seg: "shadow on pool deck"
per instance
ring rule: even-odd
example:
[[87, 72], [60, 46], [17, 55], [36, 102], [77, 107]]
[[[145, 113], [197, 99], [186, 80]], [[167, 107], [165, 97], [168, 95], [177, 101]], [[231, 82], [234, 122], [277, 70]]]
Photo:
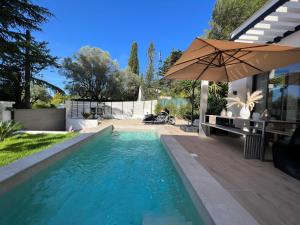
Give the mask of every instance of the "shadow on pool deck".
[[258, 160], [248, 159], [243, 159], [243, 150], [241, 141], [235, 138], [220, 136], [213, 136], [210, 138], [200, 138], [195, 135], [186, 135], [182, 134], [171, 134], [188, 152], [198, 155], [195, 158], [241, 205], [250, 212], [255, 219], [262, 225], [294, 225], [299, 224], [300, 218], [300, 181], [293, 178], [274, 168], [272, 162], [262, 162]]

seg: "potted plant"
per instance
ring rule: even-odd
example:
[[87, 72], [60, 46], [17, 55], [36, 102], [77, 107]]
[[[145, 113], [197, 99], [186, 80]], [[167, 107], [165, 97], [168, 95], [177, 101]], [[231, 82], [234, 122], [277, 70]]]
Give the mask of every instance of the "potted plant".
[[247, 100], [246, 102], [240, 101], [242, 100], [238, 97], [232, 97], [224, 98], [228, 101], [227, 106], [227, 108], [231, 107], [235, 105], [238, 107], [240, 107], [241, 105], [240, 116], [241, 118], [245, 119], [249, 119], [250, 117], [251, 112], [253, 109], [256, 103], [260, 103], [259, 102], [263, 97], [262, 92], [261, 90], [257, 90], [250, 95], [250, 92], [247, 92]]
[[91, 113], [85, 112], [83, 112], [82, 115], [84, 119], [88, 119], [91, 115]]

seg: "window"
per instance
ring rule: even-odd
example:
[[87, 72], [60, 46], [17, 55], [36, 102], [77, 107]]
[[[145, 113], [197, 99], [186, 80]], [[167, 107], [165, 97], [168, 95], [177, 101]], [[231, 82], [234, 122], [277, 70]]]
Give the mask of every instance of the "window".
[[253, 90], [262, 90], [264, 97], [262, 101], [255, 106], [255, 112], [261, 113], [267, 108], [269, 113], [270, 118], [274, 120], [295, 121], [300, 121], [300, 64], [295, 64], [290, 66], [281, 68], [273, 71], [270, 73], [261, 74], [254, 77], [254, 81]]

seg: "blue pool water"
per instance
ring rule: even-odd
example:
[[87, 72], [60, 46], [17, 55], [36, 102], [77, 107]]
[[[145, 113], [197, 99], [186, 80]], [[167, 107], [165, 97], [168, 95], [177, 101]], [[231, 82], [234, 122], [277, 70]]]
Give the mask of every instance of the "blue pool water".
[[163, 224], [170, 219], [181, 223], [170, 222], [173, 224], [203, 224], [170, 159], [155, 133], [147, 132], [114, 132], [98, 136], [80, 147], [74, 152], [43, 170], [30, 179], [14, 188], [0, 197], [0, 225], [7, 225], [91, 225], [122, 225]]

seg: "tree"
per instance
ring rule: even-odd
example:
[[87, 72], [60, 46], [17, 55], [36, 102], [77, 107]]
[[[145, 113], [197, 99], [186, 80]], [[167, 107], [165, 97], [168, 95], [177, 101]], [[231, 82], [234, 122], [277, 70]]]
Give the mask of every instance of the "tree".
[[53, 96], [51, 100], [51, 104], [55, 105], [56, 106], [65, 102], [66, 97], [59, 92], [56, 92], [54, 96]]
[[113, 61], [108, 52], [101, 50], [101, 49], [88, 46], [81, 48], [73, 57], [65, 58], [62, 65], [61, 73], [66, 77], [67, 81], [66, 89], [68, 90], [71, 95], [77, 95], [85, 99], [89, 99], [97, 101], [102, 101], [108, 98], [107, 94], [108, 92], [108, 79], [119, 71], [117, 63]]
[[0, 63], [0, 98], [4, 100], [11, 100], [16, 102], [16, 108], [31, 108], [30, 99], [30, 88], [34, 82], [36, 84], [44, 85], [52, 89], [63, 93], [63, 90], [39, 78], [39, 73], [44, 69], [50, 66], [58, 66], [57, 62], [57, 58], [50, 55], [50, 51], [47, 47], [47, 42], [38, 42], [32, 37], [26, 37], [29, 39], [23, 41], [18, 44], [18, 50], [10, 57], [3, 57]]
[[[160, 77], [164, 77], [167, 72], [173, 65], [181, 56], [182, 55], [182, 51], [180, 50], [175, 50], [173, 49], [170, 54], [164, 61], [158, 69], [158, 74]], [[177, 94], [179, 94], [175, 92], [176, 86], [179, 82], [178, 81], [163, 79], [162, 78], [159, 82], [160, 87], [162, 94], [167, 95], [173, 96]]]
[[184, 53], [180, 50], [175, 50], [173, 48], [170, 54], [164, 61], [161, 67], [159, 67], [159, 75], [163, 77], [167, 72], [175, 63], [182, 55]]
[[131, 50], [129, 59], [128, 64], [129, 69], [134, 73], [138, 75], [139, 75], [139, 67], [138, 50], [138, 46], [137, 42], [133, 42], [131, 46]]
[[218, 115], [221, 113], [222, 109], [226, 108], [226, 103], [225, 97], [227, 96], [228, 90], [228, 85], [227, 83], [217, 82], [211, 82], [209, 83], [208, 98], [208, 102], [207, 113], [210, 114], [214, 115]]
[[27, 0], [7, 0], [1, 2], [0, 7], [0, 88], [0, 96], [3, 100], [7, 100], [7, 99], [15, 101], [17, 107], [25, 107], [30, 108], [30, 91], [31, 83], [36, 82], [43, 83], [62, 92], [62, 90], [40, 79], [35, 80], [37, 74], [48, 66], [57, 65], [56, 58], [51, 56], [46, 42], [38, 42], [30, 35], [30, 31], [41, 31], [40, 25], [47, 21], [50, 16], [52, 16], [48, 9], [38, 6]]
[[31, 96], [30, 103], [33, 104], [37, 103], [38, 101], [41, 102], [47, 103], [51, 100], [51, 96], [46, 87], [45, 86], [37, 85], [32, 85], [31, 90]]
[[144, 94], [147, 99], [154, 97], [155, 93], [155, 91], [152, 86], [153, 83], [152, 82], [154, 77], [155, 71], [155, 49], [154, 44], [155, 43], [151, 42], [148, 49], [147, 54], [147, 64], [146, 77], [144, 83]]
[[122, 101], [126, 100], [127, 101], [136, 101], [138, 96], [138, 90], [141, 82], [139, 77], [138, 75], [134, 73], [128, 68], [123, 71], [120, 71], [111, 76], [108, 82], [109, 82], [108, 89], [109, 89], [108, 94], [109, 95], [111, 99], [110, 100], [118, 101]]
[[211, 29], [207, 33], [207, 37], [211, 39], [230, 39], [230, 33], [239, 26], [264, 4], [265, 4], [267, 0], [250, 0], [252, 1], [246, 0], [217, 0], [212, 15], [212, 19], [210, 23]]
[[20, 39], [25, 36], [22, 30], [36, 30], [41, 31], [40, 25], [48, 20], [49, 16], [50, 17], [54, 15], [47, 9], [43, 7], [37, 5], [28, 0], [7, 0], [1, 1], [0, 26], [0, 40], [4, 42], [9, 42], [14, 39]]
[[155, 43], [151, 42], [148, 49], [147, 54], [147, 64], [146, 79], [146, 83], [149, 87], [150, 86], [154, 76], [155, 68], [154, 62], [155, 52], [154, 44]]

